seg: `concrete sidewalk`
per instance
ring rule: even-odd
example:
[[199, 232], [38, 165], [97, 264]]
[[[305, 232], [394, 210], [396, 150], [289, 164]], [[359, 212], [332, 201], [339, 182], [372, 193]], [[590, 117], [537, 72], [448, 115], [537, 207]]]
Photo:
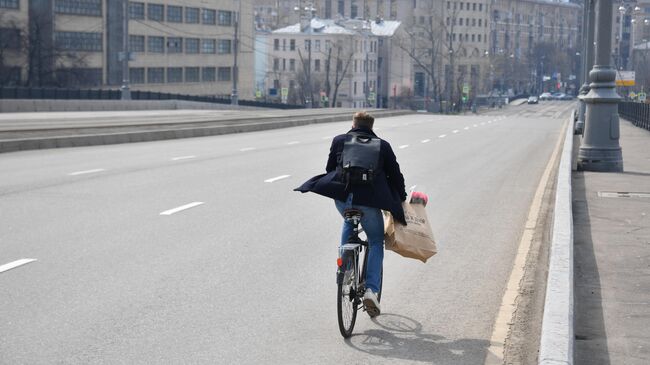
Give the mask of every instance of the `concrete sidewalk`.
[[[573, 172], [573, 206], [575, 257], [575, 364], [650, 364], [650, 132], [634, 126], [625, 120], [621, 120], [621, 143], [623, 151], [625, 173]], [[617, 193], [644, 193], [648, 195], [622, 194]]]

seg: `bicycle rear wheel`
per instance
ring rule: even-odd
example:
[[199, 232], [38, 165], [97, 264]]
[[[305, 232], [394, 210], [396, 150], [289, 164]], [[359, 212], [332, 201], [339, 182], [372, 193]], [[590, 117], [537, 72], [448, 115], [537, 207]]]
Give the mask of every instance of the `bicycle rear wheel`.
[[338, 322], [341, 335], [345, 338], [349, 338], [352, 334], [353, 329], [356, 321], [358, 307], [356, 303], [356, 288], [352, 285], [338, 284], [337, 306]]

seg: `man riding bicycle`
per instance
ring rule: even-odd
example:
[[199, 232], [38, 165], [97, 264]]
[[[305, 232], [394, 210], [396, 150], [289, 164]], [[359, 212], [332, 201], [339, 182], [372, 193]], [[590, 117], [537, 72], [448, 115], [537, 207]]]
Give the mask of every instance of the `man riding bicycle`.
[[[313, 192], [334, 199], [337, 210], [343, 215], [344, 209], [353, 208], [362, 212], [361, 224], [367, 236], [369, 248], [366, 278], [366, 289], [363, 302], [371, 318], [380, 314], [380, 307], [376, 294], [379, 293], [384, 251], [383, 245], [384, 229], [382, 210], [390, 211], [396, 221], [406, 225], [402, 203], [407, 197], [405, 189], [404, 179], [394, 153], [389, 143], [379, 138], [373, 131], [374, 117], [365, 112], [356, 112], [353, 118], [352, 129], [345, 134], [334, 137], [331, 145], [325, 174], [313, 177], [295, 190], [302, 192]], [[363, 159], [364, 158], [373, 158], [377, 161], [369, 171], [364, 170], [360, 178], [351, 178], [347, 172], [349, 165], [346, 161]], [[342, 245], [346, 243], [353, 233], [354, 225], [344, 220], [341, 241]], [[357, 145], [377, 145], [377, 156], [373, 157], [372, 152], [348, 152], [360, 150], [352, 148], [358, 139]], [[362, 156], [344, 156], [355, 153]]]

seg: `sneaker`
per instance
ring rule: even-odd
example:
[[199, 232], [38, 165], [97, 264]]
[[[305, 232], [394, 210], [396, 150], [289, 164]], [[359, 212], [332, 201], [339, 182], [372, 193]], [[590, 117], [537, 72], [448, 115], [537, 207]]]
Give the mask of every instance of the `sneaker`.
[[363, 299], [363, 303], [365, 307], [367, 312], [372, 319], [380, 314], [380, 307], [379, 302], [375, 293], [371, 289], [367, 289]]

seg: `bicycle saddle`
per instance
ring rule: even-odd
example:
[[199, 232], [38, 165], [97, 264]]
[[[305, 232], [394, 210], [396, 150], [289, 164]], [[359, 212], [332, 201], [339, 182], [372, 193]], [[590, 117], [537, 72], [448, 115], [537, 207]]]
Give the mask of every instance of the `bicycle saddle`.
[[356, 217], [357, 219], [361, 219], [362, 215], [363, 217], [363, 213], [361, 210], [353, 208], [346, 208], [343, 213], [345, 218], [347, 219], [351, 219]]

